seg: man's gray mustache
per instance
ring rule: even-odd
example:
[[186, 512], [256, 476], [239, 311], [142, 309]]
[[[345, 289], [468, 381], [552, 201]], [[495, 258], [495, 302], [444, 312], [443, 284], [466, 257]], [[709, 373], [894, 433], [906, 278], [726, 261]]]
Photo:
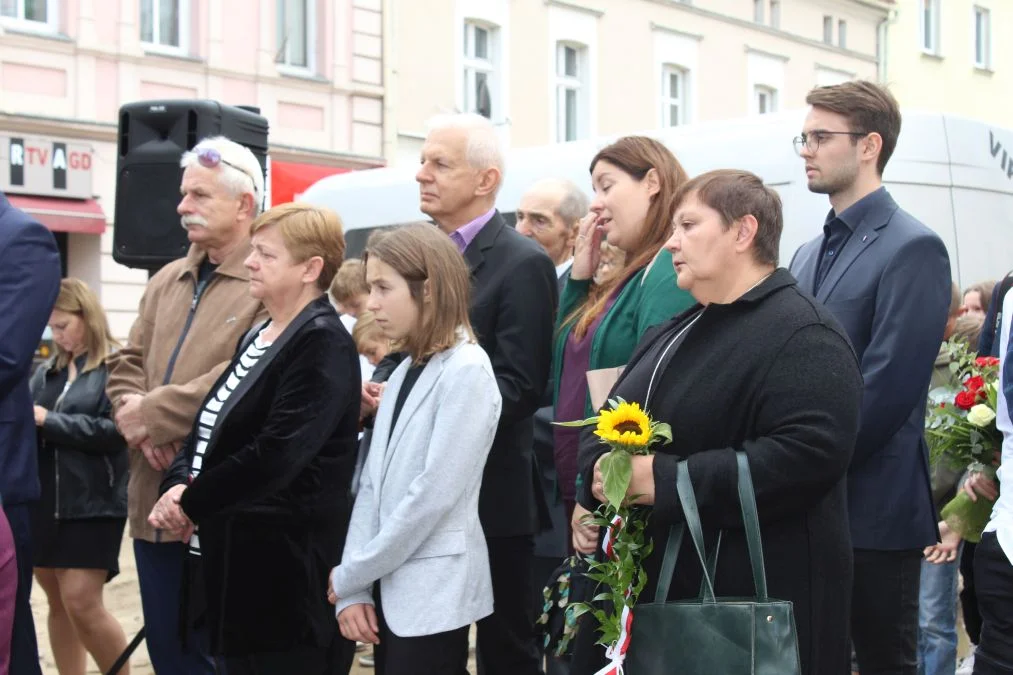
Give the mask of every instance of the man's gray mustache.
[[199, 216], [183, 216], [180, 221], [183, 228], [186, 229], [190, 226], [197, 226], [207, 228], [208, 226], [207, 220]]

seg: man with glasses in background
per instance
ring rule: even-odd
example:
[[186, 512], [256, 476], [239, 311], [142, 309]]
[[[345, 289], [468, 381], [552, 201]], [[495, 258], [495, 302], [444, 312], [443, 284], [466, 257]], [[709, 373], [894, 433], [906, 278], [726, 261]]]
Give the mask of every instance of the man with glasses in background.
[[110, 358], [107, 393], [114, 406], [116, 425], [131, 449], [128, 497], [130, 534], [133, 539], [148, 651], [154, 670], [161, 675], [195, 675], [215, 673], [206, 635], [198, 625], [187, 625], [185, 646], [180, 638], [181, 584], [187, 545], [148, 525], [147, 518], [157, 500], [163, 471], [168, 468], [180, 447], [207, 392], [231, 360], [239, 340], [252, 326], [267, 317], [262, 305], [248, 295], [249, 274], [243, 263], [250, 250], [249, 229], [261, 209], [264, 179], [260, 164], [250, 150], [221, 136], [203, 140], [192, 150], [182, 154], [181, 200], [177, 209], [191, 245], [187, 256], [165, 266], [148, 282], [126, 347]]
[[936, 517], [931, 495], [927, 448], [922, 431], [930, 377], [947, 319], [951, 293], [950, 264], [941, 238], [898, 206], [882, 184], [882, 172], [894, 150], [901, 129], [901, 116], [895, 99], [885, 88], [870, 82], [854, 81], [812, 90], [805, 99], [811, 107], [795, 146], [804, 163], [809, 190], [828, 195], [832, 208], [825, 221], [822, 234], [798, 249], [789, 268], [801, 286], [829, 308], [847, 331], [861, 365], [864, 383], [860, 430], [847, 475], [849, 516], [854, 560], [851, 631], [859, 668], [862, 673], [916, 674], [917, 668], [919, 579], [922, 550], [937, 541]]

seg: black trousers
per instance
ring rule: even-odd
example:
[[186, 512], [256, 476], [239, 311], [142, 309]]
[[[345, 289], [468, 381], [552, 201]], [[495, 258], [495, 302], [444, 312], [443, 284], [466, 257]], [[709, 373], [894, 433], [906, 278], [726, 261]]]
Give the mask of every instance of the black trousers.
[[478, 622], [477, 639], [477, 662], [479, 675], [540, 675], [540, 651], [536, 643], [532, 602], [532, 561], [535, 541], [531, 534], [513, 537], [487, 537], [487, 542], [494, 598], [494, 613]]
[[354, 657], [355, 649], [354, 642], [346, 640], [337, 634], [331, 647], [302, 647], [282, 652], [268, 652], [238, 657], [220, 657], [215, 660], [216, 670], [219, 675], [313, 675], [345, 675], [350, 671]]
[[380, 630], [379, 637], [380, 643], [374, 647], [375, 675], [468, 675], [467, 663], [468, 657], [468, 626], [432, 635], [413, 637], [401, 637], [392, 633], [383, 616], [379, 582], [374, 587], [375, 606]]
[[974, 567], [976, 544], [966, 541], [961, 549], [960, 570], [963, 580], [963, 587], [959, 594], [962, 614], [965, 629], [971, 642], [976, 645], [979, 643], [982, 625], [982, 618], [978, 606], [976, 594]]
[[855, 549], [851, 623], [852, 639], [860, 672], [864, 675], [916, 675], [918, 663], [917, 647], [918, 625], [918, 604], [922, 550], [886, 551]]
[[1013, 675], [1013, 565], [1001, 547], [994, 532], [984, 533], [975, 553], [975, 573], [978, 604], [983, 620], [979, 643], [975, 653], [974, 675]]

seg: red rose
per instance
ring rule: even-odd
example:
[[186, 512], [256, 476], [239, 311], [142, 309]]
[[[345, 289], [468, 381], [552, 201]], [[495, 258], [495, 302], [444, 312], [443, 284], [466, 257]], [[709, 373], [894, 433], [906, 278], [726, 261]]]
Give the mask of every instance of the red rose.
[[975, 376], [970, 378], [966, 381], [964, 385], [967, 390], [971, 392], [977, 392], [984, 387], [984, 379], [980, 376]]
[[954, 402], [956, 406], [964, 410], [970, 410], [975, 404], [978, 397], [976, 392], [968, 391], [962, 391], [956, 395]]
[[998, 366], [999, 362], [999, 358], [989, 356], [987, 357], [979, 357], [975, 359], [975, 363], [980, 367]]

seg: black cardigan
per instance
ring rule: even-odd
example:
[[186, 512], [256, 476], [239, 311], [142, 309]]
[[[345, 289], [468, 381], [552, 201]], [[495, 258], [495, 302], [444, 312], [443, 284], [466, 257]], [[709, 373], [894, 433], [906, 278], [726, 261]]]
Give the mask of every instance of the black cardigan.
[[[652, 600], [669, 525], [684, 520], [674, 479], [676, 463], [686, 457], [708, 543], [713, 543], [717, 529], [728, 528], [722, 542], [716, 578], [716, 594], [726, 596], [752, 596], [753, 590], [736, 488], [736, 450], [747, 452], [756, 493], [770, 596], [793, 601], [804, 673], [843, 673], [849, 657], [848, 634], [852, 563], [844, 479], [857, 433], [862, 384], [859, 365], [844, 331], [829, 312], [801, 289], [787, 270], [778, 269], [767, 280], [731, 304], [707, 306], [658, 379], [647, 407], [652, 417], [671, 424], [674, 443], [656, 448], [654, 467], [656, 499], [648, 530], [656, 545], [645, 565], [649, 580], [640, 600]], [[699, 305], [644, 336], [612, 394], [643, 403], [651, 368], [637, 368], [637, 363], [655, 340], [665, 340], [700, 309]], [[697, 597], [701, 580], [701, 569], [686, 536], [669, 598]], [[586, 508], [598, 506], [588, 490], [596, 459], [607, 449], [589, 432], [582, 436], [579, 464], [584, 486], [578, 498]]]
[[[201, 472], [182, 494], [180, 506], [199, 529], [212, 652], [229, 656], [331, 644], [337, 631], [332, 608], [325, 598], [329, 570], [339, 563], [350, 514], [349, 490], [356, 454], [361, 379], [357, 349], [325, 295], [310, 303], [293, 321], [238, 385], [222, 408], [205, 454]], [[162, 492], [177, 484], [187, 484], [197, 426], [163, 480]], [[243, 351], [242, 343], [231, 364], [207, 394], [213, 397]]]

